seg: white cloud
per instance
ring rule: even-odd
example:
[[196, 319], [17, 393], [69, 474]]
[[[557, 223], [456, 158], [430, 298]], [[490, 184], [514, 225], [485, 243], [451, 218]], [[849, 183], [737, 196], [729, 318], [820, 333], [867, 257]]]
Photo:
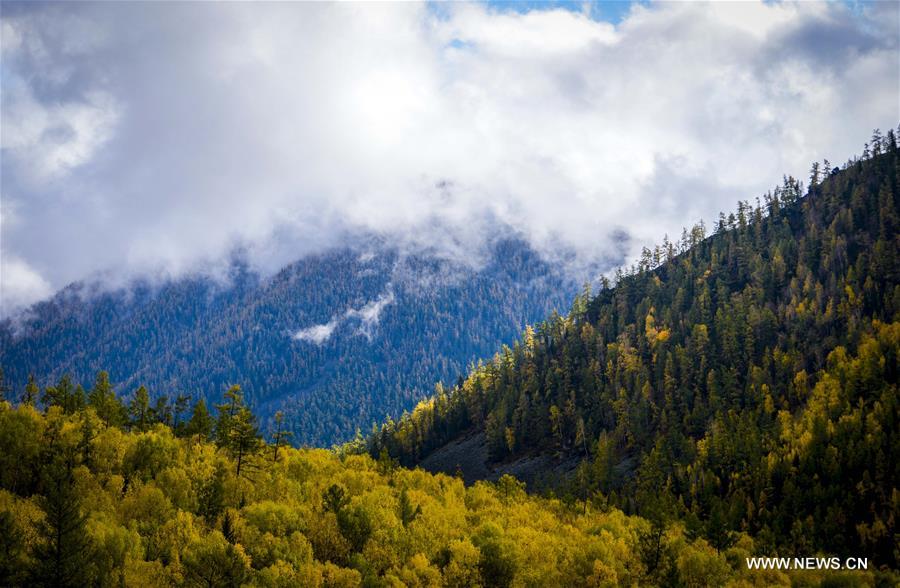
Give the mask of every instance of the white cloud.
[[357, 319], [361, 322], [356, 332], [371, 339], [373, 330], [378, 325], [383, 309], [394, 302], [395, 298], [393, 291], [389, 286], [387, 291], [376, 299], [367, 303], [362, 307], [358, 309], [350, 309], [345, 314], [345, 319]]
[[51, 285], [36, 270], [32, 268], [24, 261], [11, 256], [5, 256], [0, 262], [0, 316], [6, 316], [22, 309], [33, 301], [42, 299], [52, 294]]
[[329, 339], [340, 321], [335, 319], [327, 323], [313, 326], [298, 330], [292, 335], [293, 339], [311, 342], [319, 346]]
[[83, 100], [43, 106], [37, 102], [28, 87], [14, 82], [4, 97], [9, 106], [3, 113], [3, 131], [0, 142], [5, 156], [15, 161], [17, 169], [26, 179], [39, 184], [35, 189], [42, 189], [45, 182], [56, 179], [90, 160], [111, 136], [119, 113], [111, 96], [104, 92], [94, 92]]
[[[787, 3], [667, 3], [635, 8], [616, 26], [567, 11], [496, 12], [482, 5], [450, 4], [435, 10], [423, 4], [80, 3], [3, 6], [3, 208], [16, 211], [16, 223], [5, 224], [0, 256], [38, 267], [52, 290], [101, 269], [120, 277], [151, 272], [168, 276], [215, 267], [237, 246], [267, 270], [360, 232], [379, 234], [395, 242], [469, 255], [502, 225], [521, 234], [544, 253], [575, 252], [578, 260], [617, 259], [691, 223], [765, 191], [786, 173], [804, 176], [813, 159], [844, 160], [858, 150], [872, 128], [898, 122], [898, 30], [882, 23], [898, 17], [898, 4], [886, 3], [853, 13], [841, 4]], [[23, 288], [39, 299], [47, 290]]]
[[358, 309], [351, 308], [345, 311], [344, 314], [333, 318], [327, 323], [316, 325], [298, 330], [292, 335], [293, 339], [311, 342], [317, 345], [321, 345], [330, 338], [338, 326], [345, 322], [354, 322], [358, 323], [356, 334], [362, 335], [371, 340], [374, 328], [378, 325], [383, 309], [395, 301], [393, 289], [389, 285], [387, 291], [374, 300], [368, 302]]

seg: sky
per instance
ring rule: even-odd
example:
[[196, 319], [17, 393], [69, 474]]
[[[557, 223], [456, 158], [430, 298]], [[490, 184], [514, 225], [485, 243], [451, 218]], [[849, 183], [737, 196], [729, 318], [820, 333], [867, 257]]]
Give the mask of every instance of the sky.
[[524, 237], [545, 256], [587, 264], [618, 262], [702, 219], [710, 222], [740, 199], [755, 199], [790, 173], [804, 179], [813, 160], [841, 162], [859, 152], [875, 126], [886, 130], [900, 122], [899, 3], [655, 3], [573, 4], [543, 3], [25, 3], [1, 3], [0, 20], [0, 315], [11, 315], [78, 279], [119, 286], [134, 278], [165, 279], [196, 273], [219, 275], [237, 250], [261, 272], [270, 272], [304, 255], [346, 243], [359, 235], [376, 235], [394, 244], [475, 260], [493, 236], [506, 232]]

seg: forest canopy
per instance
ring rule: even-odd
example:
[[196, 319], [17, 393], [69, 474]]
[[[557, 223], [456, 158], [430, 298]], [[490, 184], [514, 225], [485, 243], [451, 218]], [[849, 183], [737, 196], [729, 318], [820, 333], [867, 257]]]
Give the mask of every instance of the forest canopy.
[[718, 548], [682, 524], [629, 516], [615, 508], [585, 508], [558, 498], [532, 496], [511, 476], [466, 487], [460, 478], [401, 467], [389, 459], [322, 449], [299, 449], [261, 441], [255, 434], [251, 417], [232, 394], [222, 405], [215, 428], [175, 430], [164, 424], [122, 427], [106, 424], [92, 405], [69, 411], [57, 404], [42, 412], [29, 404], [0, 406], [0, 586], [614, 586], [619, 585], [780, 586], [842, 578], [846, 585], [877, 585], [897, 578], [881, 571], [849, 572], [748, 570], [744, 559], [762, 554], [762, 545], [743, 532], [735, 534], [727, 547]]

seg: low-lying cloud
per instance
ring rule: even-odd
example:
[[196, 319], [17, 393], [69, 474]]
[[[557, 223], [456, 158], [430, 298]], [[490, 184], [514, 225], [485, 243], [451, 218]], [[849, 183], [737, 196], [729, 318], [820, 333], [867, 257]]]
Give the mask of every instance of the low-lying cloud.
[[364, 336], [371, 341], [375, 327], [379, 324], [381, 314], [384, 308], [395, 301], [395, 296], [392, 288], [389, 283], [387, 290], [374, 300], [368, 302], [358, 309], [350, 308], [341, 315], [336, 316], [326, 323], [303, 328], [293, 333], [292, 338], [296, 340], [305, 341], [320, 345], [329, 340], [338, 327], [346, 323], [353, 324], [355, 328], [354, 333]]
[[338, 319], [333, 319], [327, 323], [312, 326], [298, 330], [291, 336], [296, 340], [305, 341], [320, 345], [327, 341], [330, 337], [339, 323]]
[[[520, 234], [545, 254], [563, 250], [582, 259], [606, 258], [626, 241], [632, 250], [765, 191], [786, 173], [804, 176], [811, 160], [841, 161], [854, 154], [873, 127], [895, 125], [899, 119], [898, 4], [803, 3], [638, 4], [616, 25], [567, 10], [509, 11], [471, 4], [153, 3], [4, 4], [2, 18], [2, 187], [0, 263], [0, 307], [6, 315], [70, 282], [102, 271], [106, 277], [171, 276], [218, 267], [237, 247], [264, 271], [362, 232], [409, 244], [463, 253], [477, 249], [498, 225]], [[309, 340], [331, 335], [324, 324]]]

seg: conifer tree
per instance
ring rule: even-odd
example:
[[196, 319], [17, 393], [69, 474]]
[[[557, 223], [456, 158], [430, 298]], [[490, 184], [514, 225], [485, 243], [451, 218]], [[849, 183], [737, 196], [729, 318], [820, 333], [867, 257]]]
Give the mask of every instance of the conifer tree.
[[85, 529], [86, 516], [80, 511], [80, 500], [75, 490], [73, 473], [74, 455], [55, 455], [51, 462], [46, 465], [43, 477], [43, 494], [40, 500], [40, 505], [46, 516], [37, 528], [41, 541], [34, 549], [36, 565], [32, 572], [31, 584], [36, 586], [81, 588], [90, 584], [91, 545]]
[[57, 406], [61, 408], [65, 414], [72, 414], [84, 407], [84, 393], [83, 389], [80, 385], [76, 387], [73, 384], [70, 376], [67, 374], [61, 377], [57, 385], [46, 388], [41, 400], [45, 407]]
[[10, 391], [10, 387], [7, 384], [5, 380], [2, 366], [0, 366], [0, 402], [7, 400], [7, 395]]
[[25, 568], [24, 562], [25, 554], [25, 537], [21, 528], [17, 525], [12, 512], [8, 510], [0, 510], [0, 586], [15, 586], [23, 584]]
[[243, 395], [239, 385], [233, 385], [224, 393], [224, 402], [216, 405], [218, 416], [215, 429], [216, 443], [221, 447], [227, 447], [230, 441], [232, 421], [239, 412], [244, 406]]
[[184, 424], [182, 421], [183, 416], [189, 406], [190, 396], [183, 394], [178, 394], [172, 407], [172, 426], [177, 435], [183, 434]]
[[261, 440], [256, 422], [256, 418], [248, 408], [242, 407], [230, 418], [228, 437], [226, 446], [234, 458], [236, 467], [236, 474], [239, 478], [243, 472], [246, 476], [248, 459], [259, 452], [261, 448]]
[[403, 526], [408, 527], [422, 512], [420, 504], [414, 507], [413, 506], [411, 501], [405, 488], [401, 492], [399, 499], [399, 517]]
[[201, 398], [195, 403], [191, 417], [185, 427], [185, 433], [189, 436], [197, 436], [197, 442], [208, 440], [213, 431], [213, 420], [207, 409], [205, 401]]
[[129, 405], [129, 413], [132, 427], [139, 431], [145, 431], [150, 427], [151, 421], [151, 412], [148, 391], [144, 386], [140, 386], [136, 391]]
[[223, 508], [225, 496], [224, 482], [226, 477], [226, 472], [221, 463], [216, 469], [211, 478], [201, 486], [198, 492], [198, 513], [206, 519], [208, 523], [214, 522]]
[[125, 420], [125, 409], [121, 402], [116, 395], [110, 382], [108, 372], [104, 371], [100, 371], [97, 375], [94, 385], [88, 395], [88, 405], [94, 408], [98, 416], [108, 426], [121, 426]]
[[333, 513], [337, 515], [349, 504], [350, 500], [343, 487], [337, 484], [333, 484], [323, 493], [322, 506], [324, 511]]
[[273, 451], [272, 462], [277, 463], [279, 450], [293, 434], [289, 431], [284, 430], [284, 416], [283, 412], [279, 411], [275, 413], [274, 418], [276, 429], [272, 437]]
[[26, 405], [33, 406], [38, 400], [40, 395], [40, 391], [37, 385], [33, 374], [29, 374], [28, 380], [22, 398], [22, 403]]
[[152, 419], [153, 421], [162, 423], [168, 426], [172, 426], [173, 420], [172, 409], [170, 405], [168, 396], [164, 395], [157, 398], [156, 402], [151, 410]]

